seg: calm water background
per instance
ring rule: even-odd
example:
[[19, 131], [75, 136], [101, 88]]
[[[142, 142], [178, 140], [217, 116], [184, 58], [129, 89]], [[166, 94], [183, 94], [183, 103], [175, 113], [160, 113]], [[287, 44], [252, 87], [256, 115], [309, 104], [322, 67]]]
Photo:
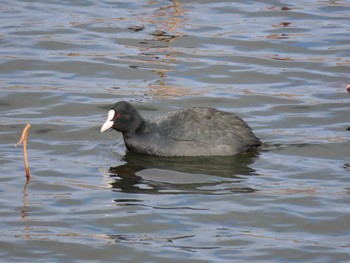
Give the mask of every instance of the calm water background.
[[[350, 1], [160, 1], [4, 1], [0, 4], [0, 85], [1, 133], [0, 180], [0, 255], [3, 262], [254, 262], [350, 262], [350, 179], [349, 107], [350, 97], [345, 88], [350, 79]], [[208, 106], [237, 113], [251, 125], [264, 144], [259, 153], [228, 158], [191, 158], [167, 159], [126, 154], [120, 133], [99, 134], [99, 129], [105, 119], [110, 105], [119, 100], [133, 101], [145, 117], [155, 116], [181, 107]], [[12, 147], [18, 140], [25, 123], [30, 123], [28, 152], [32, 178], [26, 189], [21, 148]]]

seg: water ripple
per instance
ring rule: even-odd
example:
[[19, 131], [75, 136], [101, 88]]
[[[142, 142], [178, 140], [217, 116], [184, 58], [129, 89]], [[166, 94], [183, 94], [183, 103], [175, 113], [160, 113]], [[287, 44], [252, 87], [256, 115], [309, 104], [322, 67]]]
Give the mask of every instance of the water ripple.
[[[348, 260], [349, 198], [349, 95], [345, 89], [349, 81], [349, 54], [348, 50], [350, 5], [347, 1], [200, 1], [136, 1], [128, 2], [98, 1], [52, 1], [45, 3], [17, 1], [4, 1], [1, 8], [0, 101], [1, 166], [0, 253], [3, 261], [27, 261], [166, 262], [185, 261], [192, 262], [306, 262], [344, 262]], [[111, 104], [118, 100], [131, 100], [146, 118], [184, 107], [206, 106], [236, 113], [247, 121], [264, 143], [260, 150], [251, 154], [229, 158], [167, 159], [127, 154], [121, 136], [116, 133], [100, 134], [99, 129]], [[26, 122], [32, 125], [28, 137], [28, 155], [32, 178], [29, 184], [25, 184], [22, 150], [14, 147]]]

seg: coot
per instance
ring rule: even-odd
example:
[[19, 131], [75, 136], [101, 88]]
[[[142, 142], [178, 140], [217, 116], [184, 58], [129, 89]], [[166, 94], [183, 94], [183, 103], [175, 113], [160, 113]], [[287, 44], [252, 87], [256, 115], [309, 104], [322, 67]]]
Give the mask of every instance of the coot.
[[129, 151], [146, 154], [160, 156], [228, 156], [246, 152], [255, 148], [261, 145], [260, 141], [253, 133], [250, 127], [240, 118], [232, 113], [217, 110], [213, 108], [198, 107], [176, 110], [165, 115], [152, 118], [146, 121], [130, 103], [124, 101], [120, 101], [115, 104], [108, 113], [108, 117], [101, 129], [102, 133], [112, 128], [122, 133], [126, 147]]

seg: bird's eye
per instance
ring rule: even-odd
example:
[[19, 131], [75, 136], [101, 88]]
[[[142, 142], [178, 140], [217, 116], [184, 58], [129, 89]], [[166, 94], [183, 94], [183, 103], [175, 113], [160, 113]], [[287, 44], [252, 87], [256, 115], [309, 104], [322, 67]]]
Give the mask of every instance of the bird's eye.
[[117, 118], [121, 118], [122, 116], [123, 115], [119, 112], [117, 112], [115, 117]]

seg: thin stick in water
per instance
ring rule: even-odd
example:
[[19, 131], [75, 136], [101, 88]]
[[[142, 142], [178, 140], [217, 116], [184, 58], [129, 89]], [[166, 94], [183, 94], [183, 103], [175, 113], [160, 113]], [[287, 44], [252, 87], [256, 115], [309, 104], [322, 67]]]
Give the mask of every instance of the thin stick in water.
[[23, 150], [24, 160], [26, 175], [27, 181], [31, 180], [30, 179], [30, 173], [27, 156], [27, 139], [28, 131], [31, 126], [29, 123], [24, 127], [20, 141], [14, 146], [16, 147], [21, 144], [23, 144]]

